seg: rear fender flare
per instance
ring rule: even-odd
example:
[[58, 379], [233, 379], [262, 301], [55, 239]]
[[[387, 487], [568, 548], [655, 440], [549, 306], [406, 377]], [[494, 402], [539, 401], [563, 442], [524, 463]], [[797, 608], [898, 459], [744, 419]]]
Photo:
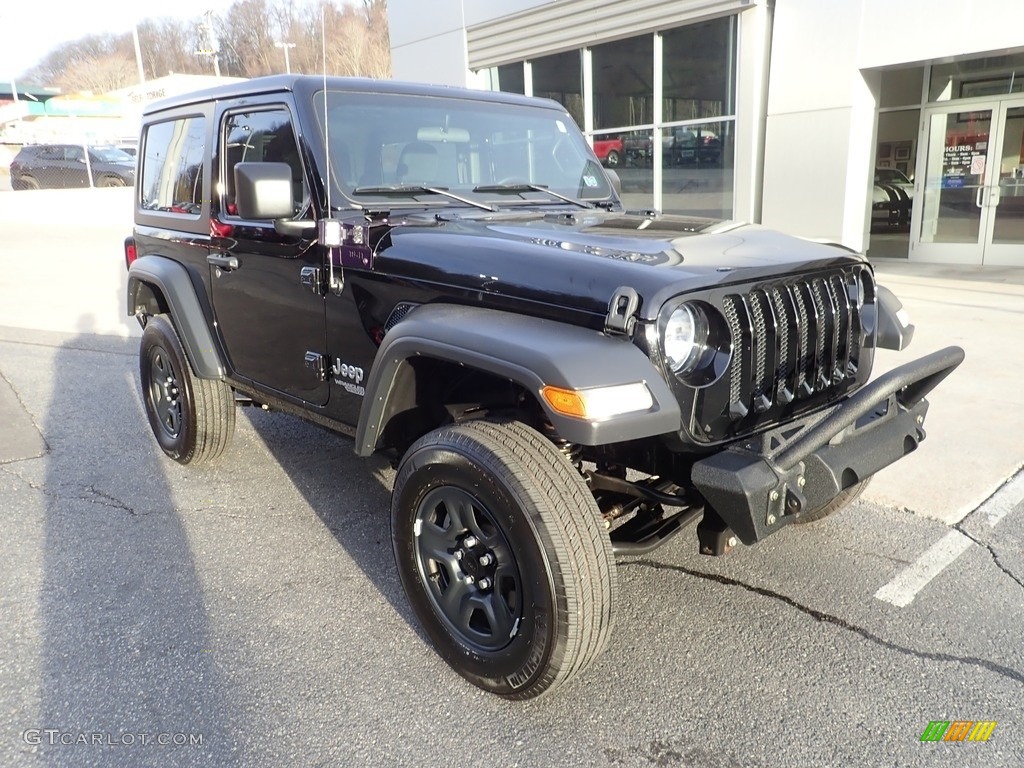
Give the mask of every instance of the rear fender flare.
[[179, 336], [194, 374], [202, 379], [224, 379], [226, 370], [189, 275], [185, 267], [172, 259], [156, 255], [148, 255], [139, 258], [131, 264], [128, 272], [127, 305], [129, 315], [135, 315], [146, 286], [158, 291], [166, 303], [174, 326]]

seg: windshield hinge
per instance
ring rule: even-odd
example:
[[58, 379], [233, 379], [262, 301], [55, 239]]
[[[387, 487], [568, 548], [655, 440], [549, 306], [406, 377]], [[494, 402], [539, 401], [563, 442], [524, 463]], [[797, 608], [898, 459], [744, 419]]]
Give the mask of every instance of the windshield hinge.
[[605, 319], [604, 330], [607, 334], [632, 336], [636, 321], [636, 313], [639, 307], [640, 299], [638, 294], [633, 288], [626, 286], [620, 286], [614, 293], [609, 303], [608, 312]]

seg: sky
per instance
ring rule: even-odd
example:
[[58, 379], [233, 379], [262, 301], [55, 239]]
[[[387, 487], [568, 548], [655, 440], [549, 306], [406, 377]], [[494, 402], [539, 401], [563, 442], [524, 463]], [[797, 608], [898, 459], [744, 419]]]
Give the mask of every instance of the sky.
[[50, 7], [42, 12], [46, 20], [40, 24], [41, 3], [30, 0], [9, 0], [0, 5], [0, 37], [4, 41], [0, 48], [0, 81], [9, 81], [35, 65], [60, 43], [77, 39], [90, 34], [128, 32], [133, 24], [147, 18], [171, 17], [187, 19], [199, 17], [209, 9], [220, 15], [231, 5], [231, 0], [104, 0], [98, 3], [84, 2], [46, 3]]

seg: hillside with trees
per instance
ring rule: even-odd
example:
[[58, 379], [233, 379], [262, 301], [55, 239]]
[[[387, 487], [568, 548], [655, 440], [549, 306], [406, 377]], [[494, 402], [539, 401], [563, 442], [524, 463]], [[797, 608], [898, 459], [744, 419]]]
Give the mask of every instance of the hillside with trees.
[[[139, 51], [146, 80], [173, 74], [214, 74], [213, 50], [218, 48], [217, 61], [221, 76], [249, 77], [286, 72], [286, 57], [292, 73], [321, 73], [325, 71], [321, 27], [325, 30], [327, 74], [387, 78], [391, 72], [386, 0], [362, 0], [356, 3], [340, 0], [236, 0], [226, 12], [184, 20], [168, 18], [148, 19], [138, 24]], [[138, 83], [139, 75], [132, 33], [91, 35], [56, 46], [40, 63], [22, 75], [21, 81], [60, 87], [65, 93], [81, 91], [106, 92]]]

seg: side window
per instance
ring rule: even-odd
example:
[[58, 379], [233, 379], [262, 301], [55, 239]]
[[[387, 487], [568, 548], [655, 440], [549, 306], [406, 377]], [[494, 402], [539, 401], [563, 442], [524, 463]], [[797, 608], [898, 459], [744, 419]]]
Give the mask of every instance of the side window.
[[203, 194], [203, 166], [206, 134], [205, 119], [201, 117], [189, 117], [150, 125], [146, 129], [143, 141], [141, 180], [139, 185], [140, 203], [142, 209], [198, 216], [202, 212]]
[[223, 181], [223, 210], [230, 216], [236, 215], [234, 180], [234, 166], [241, 162], [285, 162], [291, 167], [293, 188], [294, 213], [298, 214], [305, 208], [309, 197], [301, 162], [289, 113], [284, 107], [255, 111], [233, 113], [226, 115], [222, 133]]
[[83, 161], [84, 157], [83, 148], [75, 146], [66, 147], [64, 158], [69, 161]]

